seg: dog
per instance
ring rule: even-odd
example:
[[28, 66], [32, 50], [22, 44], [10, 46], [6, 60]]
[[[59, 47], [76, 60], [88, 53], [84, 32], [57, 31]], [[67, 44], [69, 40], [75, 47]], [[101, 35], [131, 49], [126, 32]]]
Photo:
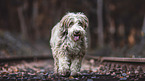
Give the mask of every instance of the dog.
[[54, 73], [65, 76], [74, 76], [78, 75], [78, 71], [79, 72], [81, 67], [81, 63], [83, 58], [86, 53], [87, 47], [88, 47], [87, 38], [87, 30], [89, 22], [87, 17], [82, 13], [78, 12], [79, 13], [71, 13], [69, 12], [54, 26], [51, 32], [50, 46], [51, 46], [53, 56], [54, 60]]

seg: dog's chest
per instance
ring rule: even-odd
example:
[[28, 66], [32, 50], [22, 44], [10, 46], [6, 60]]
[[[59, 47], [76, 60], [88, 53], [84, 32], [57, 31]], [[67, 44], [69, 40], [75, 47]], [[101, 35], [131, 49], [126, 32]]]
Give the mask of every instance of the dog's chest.
[[79, 54], [80, 53], [82, 49], [81, 42], [77, 43], [79, 42], [68, 41], [70, 40], [65, 40], [64, 45], [63, 43], [61, 47], [64, 49], [64, 50], [68, 52], [68, 54]]

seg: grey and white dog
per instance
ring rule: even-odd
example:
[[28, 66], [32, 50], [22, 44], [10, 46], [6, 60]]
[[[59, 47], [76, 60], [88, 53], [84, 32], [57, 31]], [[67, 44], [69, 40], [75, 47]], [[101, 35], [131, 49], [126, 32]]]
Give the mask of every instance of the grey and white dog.
[[53, 28], [51, 33], [51, 37], [50, 42], [51, 47], [54, 60], [54, 73], [66, 76], [70, 75], [73, 76], [77, 75], [80, 70], [81, 66], [81, 63], [84, 56], [85, 55], [88, 44], [87, 43], [87, 33], [86, 31], [88, 27], [88, 18], [82, 13], [67, 13], [61, 20], [61, 21], [56, 24]]

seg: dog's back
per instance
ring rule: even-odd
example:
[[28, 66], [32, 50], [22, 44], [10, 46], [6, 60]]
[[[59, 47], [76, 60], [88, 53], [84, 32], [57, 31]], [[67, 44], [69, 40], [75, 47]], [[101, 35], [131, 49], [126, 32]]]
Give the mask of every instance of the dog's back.
[[56, 42], [58, 42], [58, 38], [59, 40], [58, 33], [61, 31], [58, 31], [59, 26], [57, 26], [61, 24], [58, 24], [60, 23], [56, 24], [53, 28], [51, 32], [51, 37], [50, 42], [51, 48], [55, 48], [53, 47], [56, 46]]

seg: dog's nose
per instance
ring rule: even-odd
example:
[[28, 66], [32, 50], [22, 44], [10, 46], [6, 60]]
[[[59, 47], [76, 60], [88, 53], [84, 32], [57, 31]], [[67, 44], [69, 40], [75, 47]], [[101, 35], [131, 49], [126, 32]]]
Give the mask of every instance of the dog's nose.
[[75, 31], [74, 34], [80, 34], [80, 31]]

